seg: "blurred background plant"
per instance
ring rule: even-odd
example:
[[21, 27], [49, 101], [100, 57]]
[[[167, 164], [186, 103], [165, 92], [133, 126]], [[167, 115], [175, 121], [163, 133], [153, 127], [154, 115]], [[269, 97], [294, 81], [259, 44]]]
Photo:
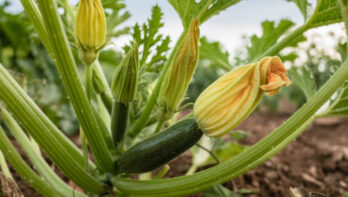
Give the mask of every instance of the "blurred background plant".
[[[68, 135], [74, 135], [78, 130], [78, 126], [77, 121], [68, 97], [65, 91], [56, 68], [49, 56], [28, 18], [24, 12], [14, 13], [8, 12], [7, 8], [12, 5], [10, 0], [5, 0], [0, 3], [0, 62], [15, 75], [17, 80], [21, 81], [26, 88], [28, 93], [43, 110], [48, 117], [60, 128]], [[105, 7], [108, 25], [107, 38], [109, 41], [128, 33], [130, 29], [129, 27], [118, 28], [118, 26], [128, 19], [131, 15], [125, 9], [125, 4], [121, 1], [102, 0], [104, 8]], [[115, 66], [122, 60], [122, 53], [111, 49], [107, 49], [101, 52], [99, 60], [108, 76], [106, 77], [111, 81]], [[60, 0], [58, 4], [63, 11], [61, 16], [65, 26], [69, 40], [74, 46], [74, 37], [73, 32], [74, 25], [70, 19], [73, 16], [68, 12], [73, 8], [63, 0]], [[77, 56], [76, 49], [74, 52], [75, 60], [80, 64], [79, 69], [85, 69]]]

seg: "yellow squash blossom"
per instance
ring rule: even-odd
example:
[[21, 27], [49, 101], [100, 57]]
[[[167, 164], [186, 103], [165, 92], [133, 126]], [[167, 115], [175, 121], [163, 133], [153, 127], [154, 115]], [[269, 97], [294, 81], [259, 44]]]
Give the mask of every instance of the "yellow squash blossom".
[[100, 1], [101, 0], [81, 0], [78, 7], [77, 16], [76, 14], [75, 31], [76, 41], [78, 46], [81, 59], [88, 64], [90, 64], [94, 62], [98, 55], [98, 50], [104, 45], [106, 36], [106, 22], [105, 17], [104, 10]]
[[259, 102], [264, 92], [268, 95], [274, 95], [279, 91], [281, 87], [290, 85], [290, 81], [286, 75], [286, 69], [279, 57], [265, 57], [259, 62], [239, 67], [221, 77], [213, 83], [200, 94], [194, 106], [194, 117], [201, 130], [207, 135], [213, 137], [219, 137], [232, 130], [240, 124], [255, 108]]
[[198, 58], [198, 45], [200, 36], [199, 25], [199, 21], [194, 19], [191, 23], [187, 33], [177, 51], [172, 64], [171, 64], [169, 69], [165, 76], [160, 92], [159, 101], [160, 107], [161, 105], [162, 118], [167, 119], [171, 117], [173, 113], [177, 112], [177, 109], [185, 95], [186, 91], [191, 80], [197, 64]]

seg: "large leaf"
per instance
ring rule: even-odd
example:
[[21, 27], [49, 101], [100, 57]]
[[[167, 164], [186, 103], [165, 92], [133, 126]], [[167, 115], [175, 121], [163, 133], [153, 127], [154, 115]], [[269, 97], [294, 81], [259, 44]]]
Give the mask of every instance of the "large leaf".
[[291, 20], [282, 19], [277, 25], [272, 21], [264, 21], [262, 24], [262, 29], [263, 31], [261, 37], [254, 35], [251, 38], [251, 44], [248, 48], [248, 52], [249, 60], [253, 60], [256, 57], [258, 57], [265, 51], [277, 42], [278, 39], [294, 25], [294, 24]]
[[317, 4], [314, 12], [308, 22], [309, 24], [309, 28], [312, 28], [331, 24], [339, 22], [343, 21], [342, 20], [340, 10], [338, 6], [337, 0], [317, 0]]
[[202, 0], [198, 1], [192, 0], [168, 0], [169, 2], [174, 8], [180, 17], [182, 21], [184, 28], [188, 27], [191, 21], [195, 19], [200, 19], [201, 24], [202, 23], [206, 21], [214, 15], [218, 14], [222, 11], [235, 4], [241, 1], [242, 0]]
[[207, 9], [210, 4], [211, 4], [213, 0], [202, 0], [198, 2], [197, 2], [194, 0], [168, 0], [169, 2], [174, 8], [180, 17], [183, 24], [184, 28], [187, 28], [189, 26], [190, 22], [196, 18]]
[[202, 37], [200, 40], [200, 46], [199, 50], [200, 54], [200, 59], [207, 59], [211, 61], [212, 61], [213, 64], [217, 65], [227, 71], [231, 70], [232, 68], [231, 64], [229, 62], [229, 54], [227, 51], [223, 50], [221, 44], [218, 42], [212, 42], [208, 41], [206, 37]]
[[328, 111], [326, 114], [326, 115], [333, 116], [348, 116], [348, 82], [346, 82], [343, 87], [339, 95], [332, 103], [328, 109]]
[[311, 97], [315, 94], [316, 90], [316, 84], [313, 75], [309, 69], [305, 66], [300, 66], [302, 67], [292, 67], [292, 68], [288, 70], [288, 73], [292, 82], [293, 83], [299, 87], [303, 92], [307, 98], [307, 99]]
[[208, 189], [204, 191], [204, 196], [207, 197], [231, 197], [235, 196], [233, 192], [228, 189], [224, 187], [220, 184], [216, 184], [214, 185]]
[[204, 22], [214, 15], [218, 14], [222, 11], [235, 4], [240, 2], [242, 0], [215, 0], [215, 2], [211, 5], [209, 7], [202, 15], [200, 19], [202, 24]]

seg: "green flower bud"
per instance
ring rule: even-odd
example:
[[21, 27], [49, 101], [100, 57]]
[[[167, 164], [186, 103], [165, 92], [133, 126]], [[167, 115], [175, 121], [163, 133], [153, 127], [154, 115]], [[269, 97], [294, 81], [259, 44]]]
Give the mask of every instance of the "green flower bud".
[[98, 52], [105, 42], [106, 34], [106, 23], [104, 11], [100, 0], [81, 0], [78, 7], [75, 24], [75, 33], [77, 45], [79, 49], [79, 55], [82, 61], [83, 61], [87, 64], [92, 64], [96, 60], [98, 56]]
[[265, 57], [259, 62], [239, 67], [221, 77], [213, 83], [201, 93], [195, 103], [193, 112], [195, 120], [202, 131], [207, 135], [213, 137], [219, 137], [232, 130], [240, 124], [255, 108], [259, 102], [264, 92], [268, 95], [274, 95], [279, 91], [281, 87], [290, 85], [290, 81], [286, 75], [286, 70], [279, 57]]
[[199, 28], [199, 20], [194, 20], [190, 25], [187, 33], [181, 44], [177, 50], [176, 54], [173, 60], [172, 64], [166, 74], [159, 94], [159, 103], [161, 107], [162, 117], [166, 119], [170, 118], [177, 110], [177, 109], [185, 95], [187, 89], [197, 65], [199, 48], [198, 47], [200, 35]]
[[138, 75], [139, 60], [138, 59], [138, 48], [137, 44], [134, 44], [133, 46], [122, 60], [120, 64], [117, 68], [113, 79], [112, 86], [112, 92], [114, 97], [118, 102], [125, 103], [133, 101], [135, 97], [137, 89]]

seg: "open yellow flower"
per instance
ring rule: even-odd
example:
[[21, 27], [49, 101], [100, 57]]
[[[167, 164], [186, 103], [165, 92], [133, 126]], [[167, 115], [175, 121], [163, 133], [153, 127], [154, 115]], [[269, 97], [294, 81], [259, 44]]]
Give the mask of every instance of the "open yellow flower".
[[264, 57], [261, 61], [243, 66], [237, 68], [221, 77], [213, 83], [200, 94], [194, 106], [194, 117], [201, 130], [207, 135], [213, 137], [219, 137], [232, 130], [240, 124], [255, 108], [259, 102], [264, 92], [268, 95], [274, 95], [279, 91], [281, 87], [290, 85], [290, 81], [286, 75], [286, 69], [283, 65], [281, 59], [278, 57]]

